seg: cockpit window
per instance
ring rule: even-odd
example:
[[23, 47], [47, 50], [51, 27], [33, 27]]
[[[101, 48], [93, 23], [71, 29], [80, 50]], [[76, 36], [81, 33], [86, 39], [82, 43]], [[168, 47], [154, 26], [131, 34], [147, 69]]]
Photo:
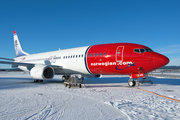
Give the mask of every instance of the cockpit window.
[[141, 54], [142, 53], [146, 52], [145, 49], [140, 49]]
[[139, 49], [134, 49], [134, 52], [139, 53], [140, 53]]
[[140, 53], [148, 52], [152, 52], [154, 51], [149, 48], [137, 48], [133, 50], [135, 51], [133, 52]]
[[148, 52], [153, 52], [153, 50], [149, 48], [146, 48], [144, 49]]

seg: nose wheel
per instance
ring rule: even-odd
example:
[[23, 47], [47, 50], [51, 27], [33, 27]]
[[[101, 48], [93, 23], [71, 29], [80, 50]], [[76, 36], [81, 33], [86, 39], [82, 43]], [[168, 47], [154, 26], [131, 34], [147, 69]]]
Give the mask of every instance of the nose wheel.
[[132, 79], [130, 79], [128, 83], [128, 84], [130, 87], [134, 87], [136, 84], [136, 82]]

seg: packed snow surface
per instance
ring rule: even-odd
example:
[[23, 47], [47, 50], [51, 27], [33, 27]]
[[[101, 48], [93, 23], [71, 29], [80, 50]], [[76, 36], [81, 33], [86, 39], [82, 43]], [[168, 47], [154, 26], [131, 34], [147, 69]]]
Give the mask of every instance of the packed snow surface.
[[[152, 120], [156, 119], [161, 120], [176, 120], [180, 118], [180, 103], [175, 101], [160, 97], [150, 93], [138, 90], [137, 91], [137, 87], [128, 87], [127, 83], [129, 78], [126, 76], [121, 77], [119, 76], [103, 76], [100, 78], [85, 78], [85, 84], [82, 85], [83, 88], [79, 88], [73, 87], [69, 89], [64, 86], [60, 76], [55, 76], [54, 80], [45, 81], [42, 83], [34, 83], [33, 79], [26, 73], [20, 72], [0, 72], [0, 120], [17, 119], [24, 119], [28, 120], [37, 119], [48, 119], [56, 120], [54, 119], [71, 120], [83, 120], [108, 119], [116, 120], [114, 119], [123, 120], [143, 120], [148, 119]], [[169, 97], [180, 100], [180, 79], [160, 78], [153, 78], [153, 84], [147, 83], [141, 84], [139, 88], [150, 91]]]

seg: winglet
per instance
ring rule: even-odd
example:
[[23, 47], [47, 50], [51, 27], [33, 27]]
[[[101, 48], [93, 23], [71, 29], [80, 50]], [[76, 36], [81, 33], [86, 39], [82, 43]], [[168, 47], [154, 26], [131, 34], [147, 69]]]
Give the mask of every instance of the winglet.
[[14, 36], [16, 33], [15, 29], [13, 32]]

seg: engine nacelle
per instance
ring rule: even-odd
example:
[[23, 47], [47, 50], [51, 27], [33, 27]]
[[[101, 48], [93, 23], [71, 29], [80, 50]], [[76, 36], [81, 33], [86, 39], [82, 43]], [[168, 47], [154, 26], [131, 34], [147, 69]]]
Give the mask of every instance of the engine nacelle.
[[37, 65], [31, 69], [30, 74], [31, 75], [33, 79], [48, 80], [52, 79], [53, 78], [55, 73], [53, 68], [49, 66], [43, 65]]

